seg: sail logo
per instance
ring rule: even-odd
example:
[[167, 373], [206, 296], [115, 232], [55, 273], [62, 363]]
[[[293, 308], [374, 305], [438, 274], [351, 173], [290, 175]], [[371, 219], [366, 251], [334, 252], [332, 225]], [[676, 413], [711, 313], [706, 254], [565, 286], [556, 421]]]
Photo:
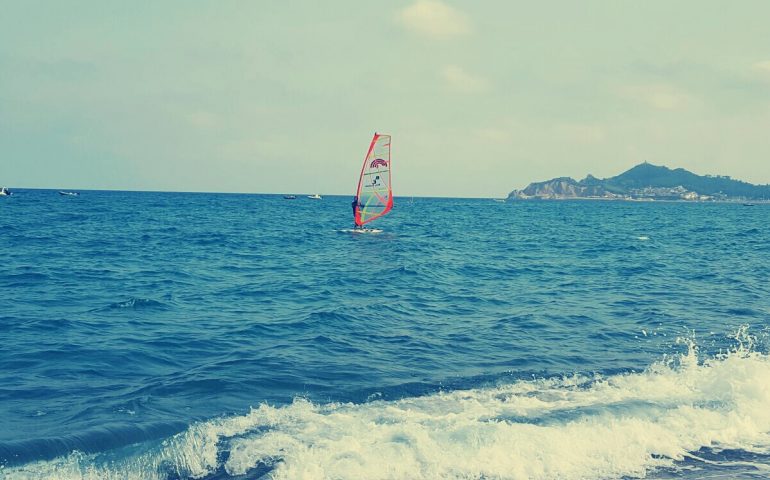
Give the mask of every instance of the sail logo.
[[381, 158], [375, 158], [370, 164], [370, 168], [376, 168], [381, 166], [383, 167], [387, 167], [389, 163], [385, 160]]

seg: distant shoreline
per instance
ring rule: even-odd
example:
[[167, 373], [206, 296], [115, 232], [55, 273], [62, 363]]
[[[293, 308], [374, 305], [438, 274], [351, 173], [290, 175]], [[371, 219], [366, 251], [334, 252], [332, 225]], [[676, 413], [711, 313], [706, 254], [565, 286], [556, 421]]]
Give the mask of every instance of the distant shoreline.
[[657, 166], [644, 162], [616, 176], [604, 179], [597, 178], [589, 174], [582, 180], [578, 181], [570, 177], [560, 177], [545, 181], [531, 183], [523, 189], [510, 191], [507, 198], [519, 200], [540, 199], [546, 200], [579, 199], [642, 201], [728, 202], [767, 202], [770, 197], [770, 185], [755, 185], [721, 175], [698, 175], [680, 168], [673, 169], [663, 166]]
[[732, 199], [693, 200], [679, 199], [632, 198], [585, 197], [559, 197], [555, 198], [534, 197], [530, 198], [507, 198], [504, 202], [548, 202], [571, 201], [601, 201], [622, 202], [645, 203], [675, 203], [698, 204], [711, 204], [715, 203], [736, 204], [750, 204], [754, 205], [759, 204], [770, 204], [770, 200], [754, 200]]

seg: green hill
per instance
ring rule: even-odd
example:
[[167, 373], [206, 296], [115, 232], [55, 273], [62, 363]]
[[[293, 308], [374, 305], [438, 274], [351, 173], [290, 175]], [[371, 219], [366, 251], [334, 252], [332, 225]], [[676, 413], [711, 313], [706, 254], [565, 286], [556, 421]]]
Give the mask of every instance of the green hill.
[[567, 177], [560, 177], [548, 181], [531, 183], [525, 189], [512, 191], [508, 198], [525, 199], [534, 198], [547, 199], [580, 198], [638, 198], [657, 199], [716, 200], [727, 199], [770, 200], [770, 185], [756, 185], [733, 179], [727, 176], [698, 175], [681, 168], [673, 169], [667, 167], [643, 163], [632, 168], [616, 176], [604, 179], [599, 179], [590, 175], [580, 181]]
[[721, 194], [731, 197], [743, 197], [757, 199], [764, 197], [770, 198], [770, 185], [760, 186], [722, 176], [701, 176], [681, 168], [673, 169], [663, 166], [657, 166], [647, 163], [642, 163], [619, 175], [602, 181], [604, 187], [611, 191], [615, 190], [626, 191], [648, 187], [669, 188], [681, 186], [690, 191], [696, 192], [702, 195], [716, 195]]

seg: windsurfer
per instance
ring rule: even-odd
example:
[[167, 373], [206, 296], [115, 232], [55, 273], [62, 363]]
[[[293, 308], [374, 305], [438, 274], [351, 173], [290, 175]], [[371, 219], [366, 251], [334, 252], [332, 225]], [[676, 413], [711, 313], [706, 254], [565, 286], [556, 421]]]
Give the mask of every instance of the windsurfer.
[[358, 205], [358, 198], [354, 197], [351, 204], [353, 212], [354, 222], [354, 228], [360, 228], [360, 226], [355, 222], [357, 209]]

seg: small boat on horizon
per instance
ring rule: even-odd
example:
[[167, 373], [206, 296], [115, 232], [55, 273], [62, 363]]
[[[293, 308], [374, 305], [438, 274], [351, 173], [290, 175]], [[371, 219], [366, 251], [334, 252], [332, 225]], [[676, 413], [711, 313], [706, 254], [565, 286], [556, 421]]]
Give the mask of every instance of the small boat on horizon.
[[0, 196], [10, 196], [14, 194], [6, 187], [0, 187]]
[[314, 194], [312, 195], [308, 195], [307, 198], [311, 199], [320, 200], [323, 198], [318, 194]]
[[67, 191], [59, 191], [59, 194], [63, 196], [79, 196], [79, 192]]
[[284, 195], [283, 198], [288, 200], [292, 200], [297, 198], [296, 195]]

